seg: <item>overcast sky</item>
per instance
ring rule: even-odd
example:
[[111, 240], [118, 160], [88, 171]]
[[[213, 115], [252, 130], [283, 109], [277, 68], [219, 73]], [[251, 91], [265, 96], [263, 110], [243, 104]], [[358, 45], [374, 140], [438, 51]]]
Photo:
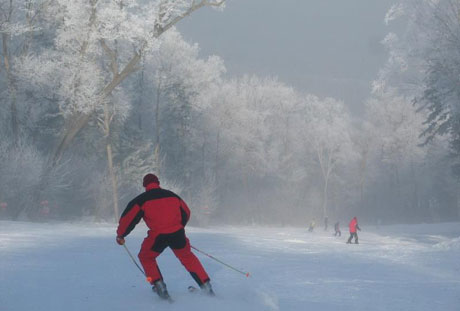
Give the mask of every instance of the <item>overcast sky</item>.
[[227, 0], [227, 5], [222, 13], [209, 8], [202, 9], [180, 23], [178, 27], [188, 42], [196, 42], [201, 46], [202, 56], [214, 54], [223, 58], [230, 76], [245, 74], [250, 74], [278, 76], [281, 81], [293, 86], [299, 90], [312, 93], [322, 97], [329, 96], [344, 100], [351, 111], [358, 114], [362, 112], [363, 102], [369, 95], [371, 82], [376, 76], [380, 67], [386, 62], [387, 54], [380, 42], [390, 30], [395, 30], [385, 25], [383, 21], [386, 11], [398, 0]]

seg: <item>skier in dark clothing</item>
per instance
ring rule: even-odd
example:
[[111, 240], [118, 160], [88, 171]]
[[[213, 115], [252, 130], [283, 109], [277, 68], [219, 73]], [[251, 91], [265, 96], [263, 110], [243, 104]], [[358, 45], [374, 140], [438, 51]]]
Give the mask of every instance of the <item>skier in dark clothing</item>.
[[157, 177], [153, 174], [147, 174], [143, 179], [143, 185], [146, 191], [135, 198], [128, 204], [119, 221], [116, 242], [122, 246], [125, 242], [124, 238], [131, 232], [142, 218], [149, 229], [147, 237], [144, 239], [138, 256], [143, 267], [148, 282], [153, 285], [153, 290], [163, 299], [170, 299], [166, 286], [156, 261], [156, 257], [160, 255], [165, 248], [169, 247], [198, 284], [200, 288], [210, 295], [214, 295], [210, 282], [210, 279], [197, 257], [191, 251], [191, 247], [188, 239], [185, 234], [184, 228], [190, 217], [190, 210], [184, 201], [177, 195], [171, 191], [160, 188], [160, 183]]
[[314, 220], [310, 223], [308, 231], [311, 232], [313, 232], [314, 228], [315, 228], [316, 224], [315, 220]]
[[339, 221], [337, 221], [334, 226], [335, 232], [334, 236], [337, 236], [337, 234], [340, 238], [341, 234], [341, 233], [339, 225]]
[[324, 230], [325, 231], [327, 231], [328, 227], [328, 217], [326, 216], [324, 220], [324, 227], [325, 225]]
[[358, 241], [358, 239], [357, 230], [361, 231], [360, 227], [358, 225], [357, 217], [355, 217], [350, 221], [349, 226], [350, 236], [347, 242], [347, 244], [351, 244], [351, 240], [352, 240], [354, 236], [355, 239], [355, 244], [359, 244]]

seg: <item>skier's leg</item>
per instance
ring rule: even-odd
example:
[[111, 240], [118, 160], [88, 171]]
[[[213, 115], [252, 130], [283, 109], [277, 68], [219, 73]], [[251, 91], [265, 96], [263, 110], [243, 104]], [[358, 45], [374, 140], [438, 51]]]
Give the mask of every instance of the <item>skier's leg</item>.
[[358, 237], [357, 232], [354, 233], [355, 239], [355, 244], [359, 244], [358, 241]]
[[163, 278], [157, 264], [156, 259], [166, 247], [162, 241], [157, 241], [158, 236], [154, 235], [150, 236], [145, 238], [142, 244], [141, 249], [138, 255], [140, 261], [144, 269], [145, 274], [148, 282], [152, 284], [157, 281], [163, 279]]
[[350, 236], [347, 242], [347, 244], [350, 244], [353, 237], [353, 233], [350, 232]]
[[170, 235], [170, 241], [169, 245], [173, 252], [200, 287], [210, 279], [203, 267], [198, 258], [192, 253], [189, 241], [185, 236], [185, 232], [183, 229]]

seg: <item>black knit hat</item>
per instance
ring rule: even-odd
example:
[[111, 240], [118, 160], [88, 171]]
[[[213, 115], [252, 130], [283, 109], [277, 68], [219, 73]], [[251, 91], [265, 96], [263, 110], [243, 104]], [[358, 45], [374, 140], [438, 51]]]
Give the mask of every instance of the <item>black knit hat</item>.
[[155, 175], [150, 173], [146, 175], [145, 175], [143, 179], [143, 185], [145, 188], [148, 184], [155, 183], [159, 184], [160, 183], [158, 177]]

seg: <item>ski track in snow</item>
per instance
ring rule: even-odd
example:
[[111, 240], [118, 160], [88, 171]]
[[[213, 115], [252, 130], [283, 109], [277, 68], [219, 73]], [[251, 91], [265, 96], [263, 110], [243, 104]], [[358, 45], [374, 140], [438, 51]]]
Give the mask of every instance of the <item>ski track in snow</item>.
[[[175, 301], [172, 305], [159, 300], [152, 291], [123, 248], [115, 244], [115, 225], [107, 224], [59, 223], [42, 224], [19, 222], [0, 221], [0, 311], [45, 311], [185, 310], [262, 311], [293, 310], [393, 310], [430, 310], [460, 311], [460, 223], [428, 225], [384, 226], [379, 228], [362, 226], [359, 245], [346, 245], [348, 234], [344, 231], [342, 237], [335, 237], [319, 228], [313, 233], [307, 232], [306, 228], [228, 227], [213, 229], [186, 228], [192, 245], [238, 268], [251, 273], [251, 277], [247, 278], [196, 252], [211, 277], [217, 298], [187, 292], [188, 285], [197, 285], [168, 248], [157, 260], [171, 295]], [[136, 255], [147, 229], [141, 224], [127, 238], [127, 247]]]

